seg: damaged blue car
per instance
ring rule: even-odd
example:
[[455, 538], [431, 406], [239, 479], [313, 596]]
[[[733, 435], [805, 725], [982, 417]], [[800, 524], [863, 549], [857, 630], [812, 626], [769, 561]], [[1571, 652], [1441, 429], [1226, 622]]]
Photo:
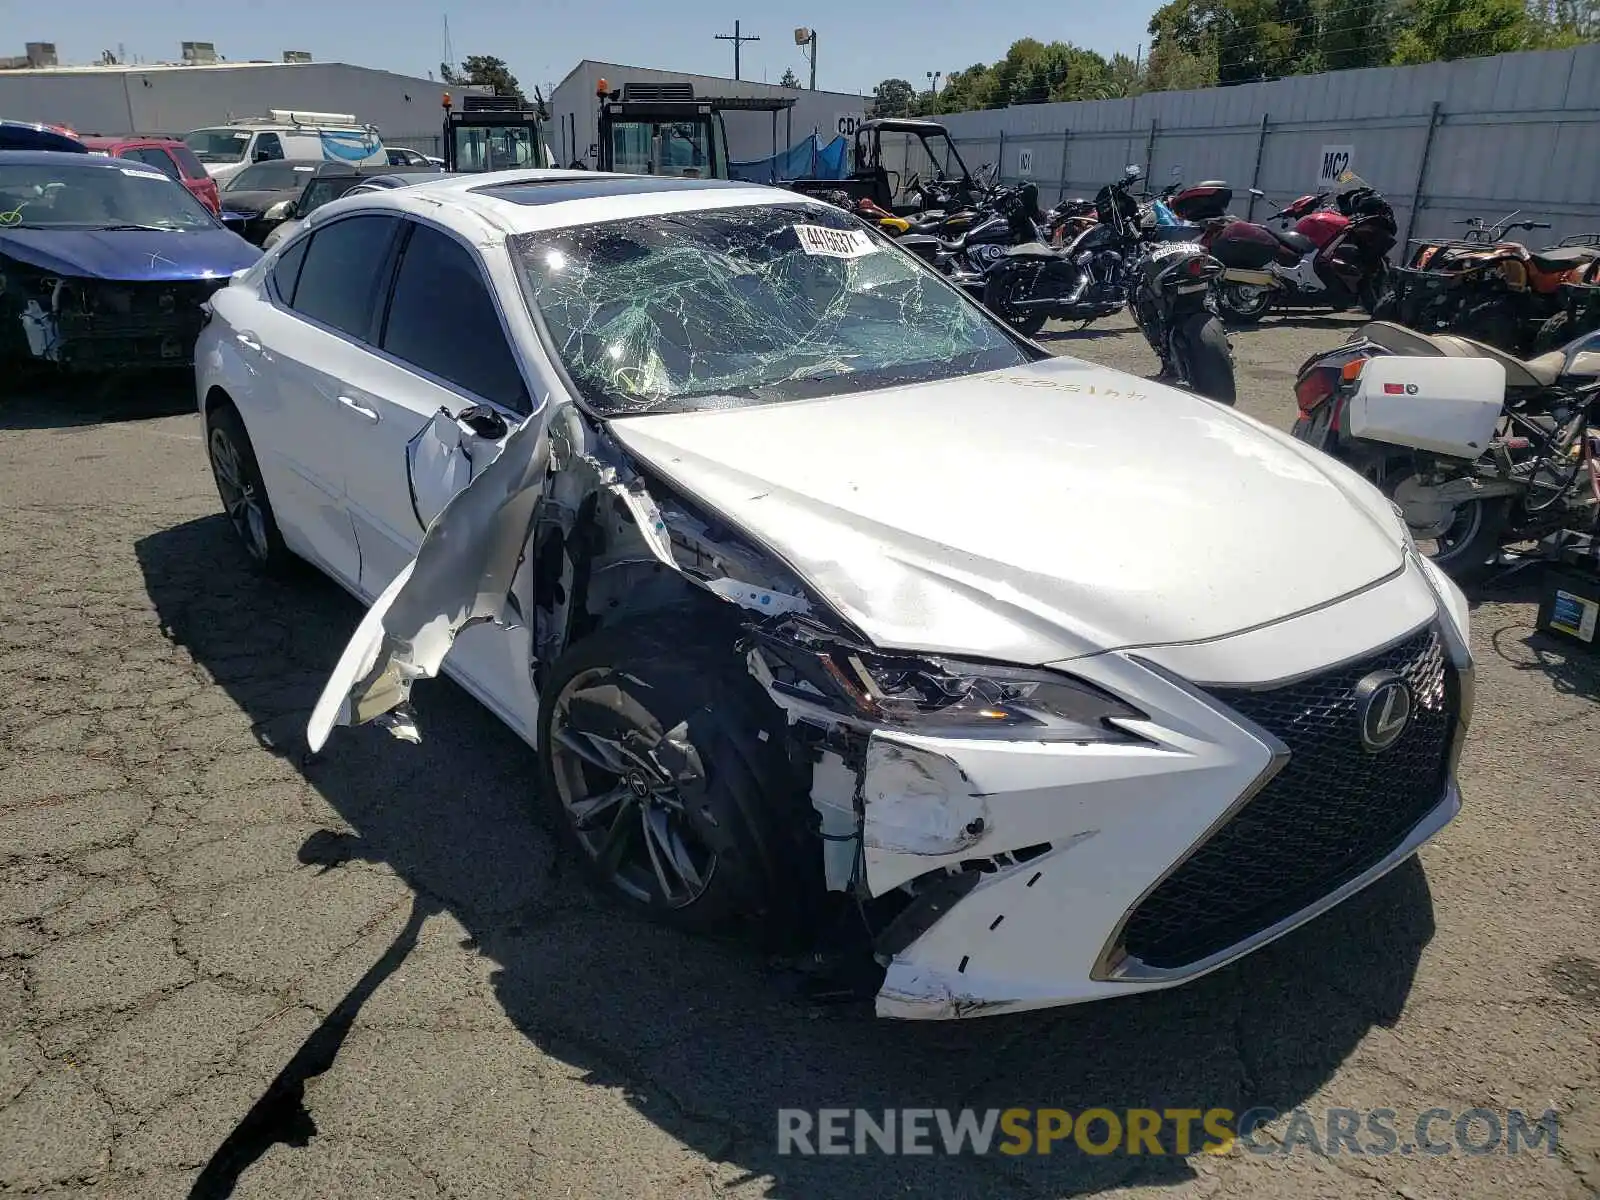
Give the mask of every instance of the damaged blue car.
[[204, 302], [236, 272], [258, 260], [260, 251], [227, 229], [185, 189], [161, 171], [128, 160], [62, 152], [0, 151], [0, 372], [9, 364], [48, 364], [61, 369], [95, 371], [189, 366], [205, 315]]

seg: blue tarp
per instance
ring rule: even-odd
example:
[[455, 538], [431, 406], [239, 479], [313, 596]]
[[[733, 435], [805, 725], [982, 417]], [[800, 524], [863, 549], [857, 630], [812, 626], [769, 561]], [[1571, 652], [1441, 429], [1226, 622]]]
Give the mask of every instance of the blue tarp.
[[767, 183], [800, 178], [843, 179], [848, 175], [848, 145], [846, 137], [838, 136], [825, 145], [820, 145], [817, 135], [813, 133], [798, 143], [774, 156], [742, 162], [729, 162], [729, 178], [745, 181]]

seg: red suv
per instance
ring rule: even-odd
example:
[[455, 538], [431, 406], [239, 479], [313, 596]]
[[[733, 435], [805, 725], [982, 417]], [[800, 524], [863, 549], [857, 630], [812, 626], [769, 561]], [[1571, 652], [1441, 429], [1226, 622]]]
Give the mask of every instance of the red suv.
[[162, 171], [181, 183], [214, 214], [220, 214], [220, 199], [217, 185], [184, 142], [174, 139], [128, 135], [123, 137], [83, 136], [79, 138], [90, 152], [139, 161]]

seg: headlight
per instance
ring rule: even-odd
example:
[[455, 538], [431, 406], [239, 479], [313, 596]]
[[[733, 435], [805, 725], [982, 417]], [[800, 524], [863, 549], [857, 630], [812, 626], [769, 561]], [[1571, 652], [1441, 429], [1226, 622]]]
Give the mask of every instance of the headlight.
[[1143, 740], [1113, 722], [1147, 720], [1145, 714], [1092, 684], [1054, 671], [870, 652], [862, 648], [793, 638], [780, 631], [756, 635], [773, 669], [773, 689], [868, 722], [936, 736], [1058, 742], [1137, 742]]

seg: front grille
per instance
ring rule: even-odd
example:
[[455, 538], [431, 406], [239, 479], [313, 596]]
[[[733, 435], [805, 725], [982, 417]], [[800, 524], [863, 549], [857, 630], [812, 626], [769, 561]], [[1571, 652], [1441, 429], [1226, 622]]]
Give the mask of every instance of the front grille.
[[[1459, 702], [1455, 673], [1447, 670], [1440, 635], [1432, 627], [1361, 662], [1267, 691], [1213, 689], [1212, 695], [1281, 740], [1291, 751], [1285, 766], [1146, 898], [1132, 913], [1123, 931], [1123, 949], [1152, 968], [1175, 969], [1206, 958], [1307, 907], [1386, 857], [1442, 798]], [[1409, 683], [1415, 701], [1412, 720], [1398, 741], [1382, 753], [1371, 754], [1362, 745], [1355, 689], [1368, 674], [1393, 670]]]

